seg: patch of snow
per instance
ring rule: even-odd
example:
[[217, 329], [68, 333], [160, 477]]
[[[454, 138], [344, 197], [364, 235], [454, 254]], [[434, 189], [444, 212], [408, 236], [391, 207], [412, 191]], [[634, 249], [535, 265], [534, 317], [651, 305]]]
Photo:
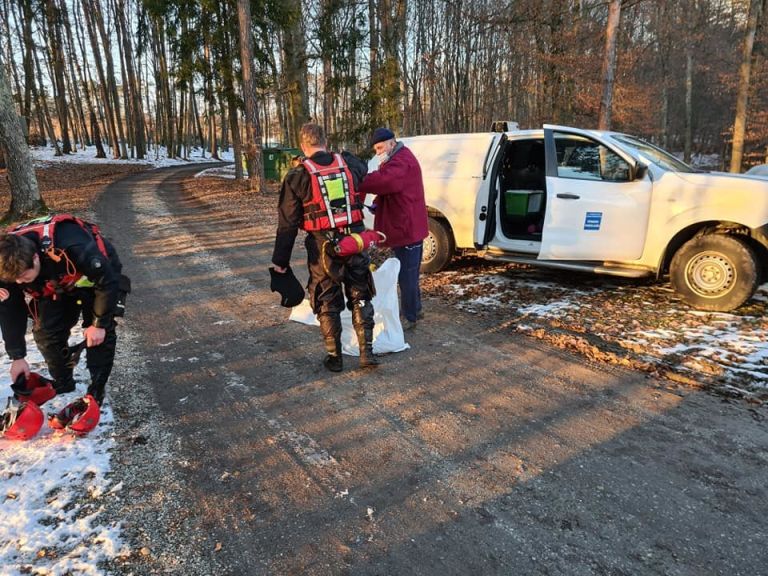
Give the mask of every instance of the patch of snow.
[[[129, 552], [121, 540], [121, 528], [118, 524], [103, 525], [100, 520], [103, 508], [102, 498], [121, 489], [122, 483], [114, 483], [110, 476], [110, 453], [114, 445], [113, 433], [114, 421], [110, 405], [107, 401], [102, 408], [99, 426], [86, 437], [78, 438], [67, 432], [54, 431], [45, 424], [36, 437], [26, 442], [12, 441], [0, 437], [0, 497], [3, 501], [0, 528], [0, 571], [5, 576], [28, 574], [64, 575], [69, 574], [102, 574], [99, 564]], [[75, 370], [77, 391], [51, 400], [43, 406], [44, 413], [57, 412], [70, 402], [85, 394], [89, 378], [83, 358]], [[32, 370], [47, 376], [45, 364], [30, 335], [27, 339], [28, 361]], [[11, 361], [3, 351], [0, 355], [0, 372], [3, 376], [6, 394], [11, 395], [8, 373]], [[76, 328], [73, 332], [73, 343], [83, 338]]]
[[[638, 354], [650, 363], [664, 363], [685, 369], [713, 374], [728, 385], [768, 388], [768, 322], [761, 316], [709, 312], [677, 307], [672, 299], [664, 312], [665, 324], [654, 330], [622, 330], [619, 338], [614, 331], [608, 335], [595, 331], [596, 336], [603, 336]], [[611, 294], [625, 299], [629, 296], [648, 307], [659, 307], [658, 303], [647, 298], [652, 293], [672, 293], [668, 286], [623, 286], [607, 285], [603, 288], [573, 289], [525, 273], [499, 277], [497, 272], [492, 271], [479, 275], [451, 272], [445, 273], [451, 281], [447, 288], [457, 296], [476, 293], [478, 284], [489, 289], [482, 296], [459, 300], [457, 306], [472, 313], [507, 305], [519, 322], [515, 328], [520, 332], [533, 332], [542, 327], [541, 320], [579, 322], [579, 314], [593, 314], [604, 305], [611, 308], [606, 313], [620, 318], [622, 303]], [[515, 293], [522, 290], [527, 294], [535, 293], [537, 297], [533, 302], [515, 308]], [[763, 284], [754, 298], [760, 302], [768, 301], [768, 284]], [[527, 295], [525, 302], [532, 301]]]
[[[83, 148], [79, 148], [67, 155], [55, 156], [55, 150], [51, 147], [29, 147], [36, 165], [43, 166], [60, 163], [73, 164], [123, 164], [150, 165], [156, 168], [187, 165], [194, 163], [211, 162], [216, 162], [206, 150], [205, 155], [200, 148], [193, 148], [186, 159], [169, 157], [165, 147], [150, 148], [144, 159], [129, 158], [125, 159], [113, 159], [108, 148], [104, 148], [107, 152], [107, 158], [96, 158], [96, 146], [90, 146]], [[232, 162], [234, 153], [231, 149], [219, 153], [222, 162]]]

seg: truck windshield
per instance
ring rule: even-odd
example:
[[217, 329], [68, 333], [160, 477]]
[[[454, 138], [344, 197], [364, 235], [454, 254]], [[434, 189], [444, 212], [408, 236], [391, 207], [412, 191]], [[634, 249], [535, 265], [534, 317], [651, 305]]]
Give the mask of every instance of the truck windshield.
[[636, 152], [655, 164], [664, 169], [672, 171], [691, 173], [697, 172], [697, 170], [669, 153], [651, 144], [637, 138], [625, 135], [617, 135], [615, 134], [610, 136], [615, 140], [631, 148]]

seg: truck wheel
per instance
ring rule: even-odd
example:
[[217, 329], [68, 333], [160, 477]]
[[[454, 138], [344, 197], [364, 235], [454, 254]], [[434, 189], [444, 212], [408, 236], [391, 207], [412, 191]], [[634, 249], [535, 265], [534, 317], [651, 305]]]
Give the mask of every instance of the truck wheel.
[[443, 221], [430, 217], [428, 220], [429, 235], [423, 240], [423, 249], [422, 260], [420, 270], [424, 273], [435, 273], [445, 268], [450, 261], [455, 250], [455, 243], [451, 232], [447, 224]]
[[759, 263], [752, 249], [744, 242], [736, 237], [719, 234], [712, 234], [693, 238], [685, 243], [675, 254], [670, 265], [670, 278], [672, 286], [683, 299], [693, 307], [704, 310], [727, 312], [740, 306], [754, 294], [758, 286], [761, 272]]

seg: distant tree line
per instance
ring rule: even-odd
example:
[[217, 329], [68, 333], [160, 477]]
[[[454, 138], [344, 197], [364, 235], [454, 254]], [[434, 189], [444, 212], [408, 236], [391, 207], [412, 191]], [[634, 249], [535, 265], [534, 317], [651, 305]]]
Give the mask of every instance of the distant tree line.
[[[55, 146], [57, 154], [68, 154], [75, 146], [96, 145], [97, 157], [142, 158], [161, 145], [181, 159], [199, 151], [216, 159], [221, 148], [233, 147], [237, 158], [246, 155], [248, 172], [261, 179], [261, 144], [266, 141], [295, 145], [300, 124], [312, 118], [324, 125], [334, 145], [360, 149], [374, 126], [389, 125], [400, 135], [487, 130], [494, 120], [515, 120], [524, 128], [550, 123], [615, 129], [636, 134], [690, 157], [695, 153], [719, 153], [733, 170], [764, 161], [768, 153], [768, 65], [767, 0], [388, 0], [0, 0], [0, 44], [3, 66], [19, 114], [27, 120], [29, 142]], [[235, 162], [239, 178], [244, 176], [241, 163]]]

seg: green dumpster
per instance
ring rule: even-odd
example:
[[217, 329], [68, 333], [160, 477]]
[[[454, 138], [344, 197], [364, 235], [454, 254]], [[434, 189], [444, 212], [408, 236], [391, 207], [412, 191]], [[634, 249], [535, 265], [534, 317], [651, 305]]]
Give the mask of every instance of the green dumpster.
[[301, 154], [300, 150], [296, 148], [282, 147], [263, 148], [263, 159], [265, 178], [269, 180], [273, 180], [280, 181], [291, 168], [291, 161], [293, 157]]

